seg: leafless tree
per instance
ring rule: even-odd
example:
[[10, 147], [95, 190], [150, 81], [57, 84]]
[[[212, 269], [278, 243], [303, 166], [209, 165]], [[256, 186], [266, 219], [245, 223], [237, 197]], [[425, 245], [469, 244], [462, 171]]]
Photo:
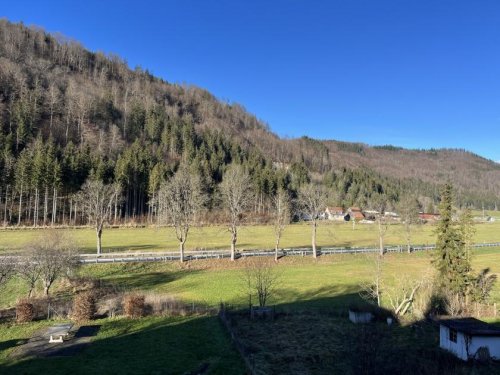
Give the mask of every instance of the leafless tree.
[[101, 242], [103, 227], [110, 219], [115, 199], [121, 195], [121, 188], [119, 184], [105, 184], [101, 181], [96, 179], [88, 179], [82, 187], [77, 199], [79, 204], [87, 218], [89, 224], [93, 225], [96, 231], [97, 241], [97, 254], [100, 255], [102, 250], [102, 246]]
[[400, 202], [398, 209], [404, 227], [407, 247], [408, 254], [411, 252], [411, 238], [413, 231], [414, 227], [418, 224], [419, 220], [418, 213], [419, 209], [419, 205], [417, 199], [411, 196], [405, 196]]
[[33, 258], [30, 260], [37, 263], [40, 269], [40, 278], [43, 284], [44, 292], [45, 297], [49, 295], [49, 290], [58, 277], [68, 273], [78, 265], [78, 261], [76, 257], [77, 252], [72, 238], [59, 231], [52, 230], [47, 232], [42, 235], [31, 245]]
[[273, 217], [274, 221], [275, 243], [275, 261], [278, 261], [278, 251], [281, 238], [284, 231], [290, 220], [291, 201], [288, 193], [286, 190], [279, 188], [276, 193], [272, 198], [273, 207], [274, 213]]
[[252, 296], [256, 295], [260, 307], [265, 307], [270, 298], [274, 293], [279, 282], [279, 275], [276, 268], [277, 266], [272, 263], [269, 259], [259, 258], [251, 258], [245, 260], [246, 264], [243, 272], [243, 279], [245, 287], [249, 300], [249, 304], [252, 305]]
[[379, 241], [379, 249], [380, 255], [384, 255], [385, 251], [385, 242], [384, 244], [385, 235], [388, 229], [388, 224], [385, 216], [381, 213], [377, 215], [377, 225]]
[[36, 284], [40, 279], [42, 272], [41, 267], [37, 260], [37, 251], [33, 246], [29, 245], [23, 252], [22, 256], [22, 260], [16, 264], [16, 274], [28, 284], [28, 298], [32, 298]]
[[376, 216], [376, 220], [378, 232], [379, 246], [380, 255], [384, 255], [385, 251], [384, 244], [385, 235], [388, 229], [388, 223], [384, 214], [385, 212], [387, 202], [386, 197], [382, 195], [379, 195], [372, 198], [372, 206], [374, 206], [378, 212]]
[[310, 219], [312, 230], [312, 241], [313, 257], [317, 258], [316, 239], [316, 235], [319, 217], [324, 211], [326, 209], [328, 197], [326, 190], [322, 185], [317, 185], [311, 183], [302, 186], [299, 191], [299, 199], [300, 205], [303, 211], [308, 217]]
[[222, 183], [220, 185], [223, 201], [229, 215], [229, 231], [231, 234], [231, 260], [235, 261], [235, 250], [237, 241], [238, 231], [244, 211], [249, 205], [253, 196], [251, 185], [250, 177], [247, 171], [240, 165], [232, 164], [224, 174]]
[[158, 193], [159, 209], [159, 214], [163, 221], [171, 223], [175, 229], [175, 233], [179, 243], [180, 257], [180, 261], [184, 262], [184, 250], [189, 231], [191, 227], [196, 221], [196, 216], [203, 206], [205, 199], [202, 189], [199, 176], [192, 173], [185, 167], [181, 167], [169, 182], [162, 185]]
[[6, 256], [1, 256], [0, 259], [0, 285], [4, 284], [15, 272], [15, 267], [13, 261], [13, 260]]
[[391, 307], [395, 314], [400, 316], [404, 315], [410, 311], [416, 298], [416, 294], [425, 282], [426, 278], [419, 279], [415, 279], [408, 277], [402, 277], [392, 283], [392, 286], [385, 289], [385, 293], [388, 297]]
[[361, 289], [360, 296], [364, 299], [370, 301], [376, 301], [378, 306], [381, 306], [382, 286], [383, 268], [384, 258], [379, 254], [370, 255], [370, 261], [372, 261], [372, 268], [370, 278], [368, 282], [361, 285]]

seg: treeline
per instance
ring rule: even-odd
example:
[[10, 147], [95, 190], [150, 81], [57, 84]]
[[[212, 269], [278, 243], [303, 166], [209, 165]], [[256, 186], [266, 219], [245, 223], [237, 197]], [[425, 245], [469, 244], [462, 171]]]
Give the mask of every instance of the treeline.
[[[232, 163], [242, 164], [250, 173], [254, 199], [251, 211], [264, 215], [270, 208], [270, 198], [280, 185], [294, 196], [301, 184], [309, 181], [324, 182], [339, 194], [333, 204], [369, 204], [374, 191], [386, 196], [389, 202], [397, 202], [408, 184], [401, 179], [384, 177], [368, 169], [339, 168], [329, 148], [322, 142], [305, 137], [297, 140], [281, 140], [269, 131], [267, 126], [236, 104], [223, 103], [202, 89], [171, 84], [155, 77], [141, 68], [131, 69], [117, 56], [87, 51], [77, 42], [33, 28], [0, 20], [0, 216], [5, 225], [82, 224], [85, 218], [75, 197], [89, 176], [120, 185], [123, 196], [115, 202], [115, 222], [152, 220], [155, 212], [151, 204], [162, 182], [168, 180], [183, 162], [200, 176], [209, 199], [206, 205], [210, 211], [220, 207], [218, 187], [227, 166]], [[418, 194], [429, 194], [423, 188]]]

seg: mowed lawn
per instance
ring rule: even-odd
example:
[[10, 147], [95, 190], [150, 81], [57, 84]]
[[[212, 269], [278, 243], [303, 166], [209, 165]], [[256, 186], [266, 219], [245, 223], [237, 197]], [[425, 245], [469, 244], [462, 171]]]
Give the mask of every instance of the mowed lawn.
[[[120, 251], [169, 251], [178, 249], [178, 243], [172, 228], [151, 226], [143, 228], [106, 228], [103, 233], [103, 252]], [[370, 224], [358, 224], [354, 227], [349, 223], [334, 223], [322, 220], [318, 229], [317, 242], [319, 246], [378, 246], [378, 230], [376, 225]], [[229, 249], [230, 237], [227, 227], [221, 226], [191, 228], [186, 245], [186, 250], [209, 249]], [[240, 231], [237, 246], [239, 250], [250, 249], [271, 249], [274, 245], [274, 234], [273, 227], [269, 225], [243, 226]], [[25, 229], [5, 229], [0, 231], [0, 252], [17, 251], [30, 241], [34, 241], [43, 230]], [[280, 247], [301, 247], [310, 246], [311, 240], [311, 229], [309, 223], [296, 223], [288, 226], [284, 232]], [[90, 253], [95, 251], [96, 242], [95, 231], [89, 227], [78, 229], [57, 229], [71, 234], [75, 242], [80, 248], [82, 252]], [[500, 220], [493, 223], [476, 224], [477, 233], [474, 240], [478, 242], [500, 242]], [[435, 242], [435, 225], [427, 224], [414, 227], [411, 243], [416, 244], [429, 244]], [[404, 227], [399, 224], [389, 225], [385, 238], [386, 245], [397, 245], [406, 243]]]

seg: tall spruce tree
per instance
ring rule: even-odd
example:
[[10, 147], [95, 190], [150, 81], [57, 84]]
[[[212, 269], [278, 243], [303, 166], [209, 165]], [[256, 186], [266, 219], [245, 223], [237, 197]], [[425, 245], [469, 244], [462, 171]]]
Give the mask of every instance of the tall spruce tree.
[[460, 297], [464, 297], [467, 292], [467, 288], [471, 277], [470, 273], [471, 269], [469, 257], [467, 256], [466, 245], [460, 228], [454, 223], [453, 218], [454, 213], [453, 206], [453, 189], [450, 184], [446, 184], [442, 189], [439, 210], [441, 218], [437, 227], [437, 234], [436, 251], [434, 257], [433, 262], [438, 272], [438, 276], [442, 287]]

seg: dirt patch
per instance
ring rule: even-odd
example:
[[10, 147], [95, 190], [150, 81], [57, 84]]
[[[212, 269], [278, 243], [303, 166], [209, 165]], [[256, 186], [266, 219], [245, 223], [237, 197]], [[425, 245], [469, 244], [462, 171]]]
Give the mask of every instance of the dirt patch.
[[77, 327], [73, 326], [69, 333], [68, 337], [61, 343], [49, 343], [49, 338], [52, 326], [38, 331], [24, 344], [19, 346], [11, 355], [16, 358], [31, 357], [48, 357], [71, 356], [75, 355], [91, 344], [91, 338], [97, 334], [100, 328], [99, 324], [92, 326], [83, 326]]

